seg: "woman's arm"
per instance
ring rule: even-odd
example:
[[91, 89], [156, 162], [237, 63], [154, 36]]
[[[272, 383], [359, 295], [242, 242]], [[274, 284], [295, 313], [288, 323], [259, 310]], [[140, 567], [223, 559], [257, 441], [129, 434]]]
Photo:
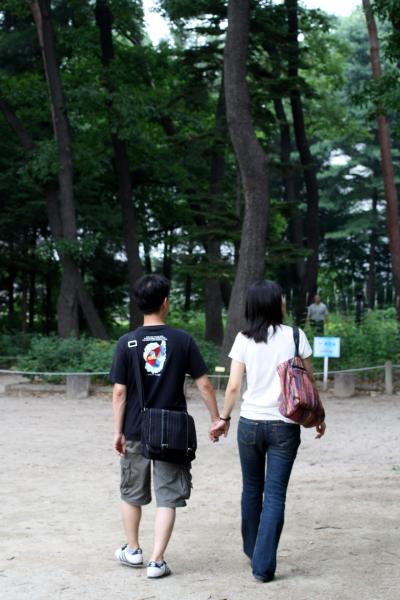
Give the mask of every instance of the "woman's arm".
[[[304, 366], [308, 374], [313, 385], [315, 386], [315, 379], [313, 371], [312, 363], [310, 358], [306, 358], [301, 360], [303, 360], [303, 362]], [[321, 438], [325, 433], [326, 427], [326, 426], [325, 422], [322, 423], [316, 426], [317, 435], [316, 436], [317, 439]]]
[[308, 374], [311, 381], [312, 381], [313, 385], [315, 385], [315, 380], [311, 358], [306, 358], [302, 359], [304, 366]]
[[240, 393], [244, 372], [245, 364], [233, 359], [231, 363], [230, 374], [225, 394], [224, 403], [220, 420], [211, 428], [210, 435], [220, 435], [223, 433], [226, 437], [228, 433], [230, 417]]

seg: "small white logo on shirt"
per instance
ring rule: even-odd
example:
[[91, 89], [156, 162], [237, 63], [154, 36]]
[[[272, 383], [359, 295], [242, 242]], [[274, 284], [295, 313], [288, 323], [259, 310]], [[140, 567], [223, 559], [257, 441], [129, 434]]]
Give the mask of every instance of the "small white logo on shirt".
[[137, 347], [137, 340], [131, 340], [133, 341], [128, 341], [128, 346], [129, 348], [136, 347]]

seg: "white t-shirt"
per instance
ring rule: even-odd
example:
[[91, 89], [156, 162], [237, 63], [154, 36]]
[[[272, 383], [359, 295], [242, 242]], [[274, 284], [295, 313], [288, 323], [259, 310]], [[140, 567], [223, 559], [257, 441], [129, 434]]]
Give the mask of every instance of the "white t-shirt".
[[[273, 335], [273, 327], [268, 328], [268, 341], [256, 343], [253, 339], [249, 339], [240, 332], [237, 336], [228, 357], [245, 364], [247, 376], [247, 388], [243, 395], [243, 400], [240, 415], [248, 419], [259, 420], [282, 420], [288, 422], [293, 422], [281, 415], [278, 408], [278, 401], [281, 391], [280, 381], [277, 369], [278, 365], [295, 356], [295, 347], [292, 327], [280, 324]], [[306, 358], [312, 355], [312, 350], [304, 332], [299, 328], [299, 353], [302, 358]]]

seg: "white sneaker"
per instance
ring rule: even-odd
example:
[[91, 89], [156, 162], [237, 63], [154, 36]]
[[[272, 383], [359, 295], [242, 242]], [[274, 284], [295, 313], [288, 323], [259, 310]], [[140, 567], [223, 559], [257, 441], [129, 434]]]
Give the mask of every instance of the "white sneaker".
[[171, 574], [171, 571], [165, 561], [156, 562], [154, 561], [150, 561], [147, 566], [147, 578], [159, 578], [167, 576]]
[[132, 552], [128, 551], [127, 544], [126, 544], [115, 551], [115, 556], [118, 561], [126, 565], [134, 567], [139, 567], [143, 565], [143, 556], [142, 549], [138, 548]]

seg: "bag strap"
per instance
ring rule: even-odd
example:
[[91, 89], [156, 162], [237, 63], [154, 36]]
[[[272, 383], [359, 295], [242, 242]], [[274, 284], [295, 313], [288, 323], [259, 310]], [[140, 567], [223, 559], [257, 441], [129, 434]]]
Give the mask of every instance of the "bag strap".
[[293, 326], [293, 338], [295, 346], [295, 357], [299, 357], [300, 356], [299, 351], [299, 329], [297, 326]]
[[129, 348], [133, 348], [133, 361], [135, 376], [140, 403], [142, 412], [146, 408], [145, 404], [144, 391], [142, 378], [138, 353], [138, 345], [137, 340], [133, 339], [135, 340], [130, 340], [130, 344]]

